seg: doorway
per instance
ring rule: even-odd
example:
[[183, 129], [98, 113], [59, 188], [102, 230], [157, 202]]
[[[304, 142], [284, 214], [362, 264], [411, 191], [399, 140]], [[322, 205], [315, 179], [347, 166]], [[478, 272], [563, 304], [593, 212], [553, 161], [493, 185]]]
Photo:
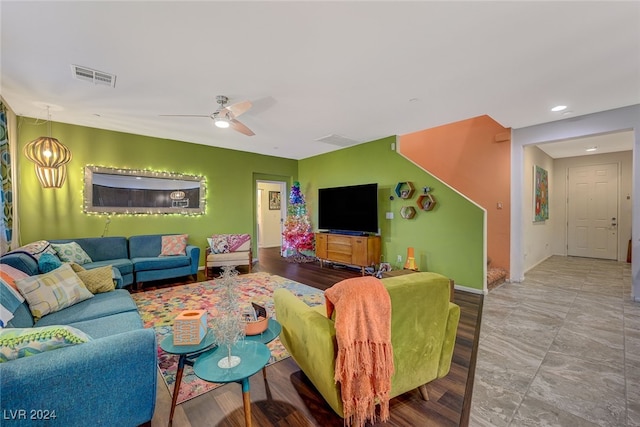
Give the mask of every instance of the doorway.
[[281, 181], [275, 181], [257, 180], [256, 183], [257, 192], [256, 197], [256, 222], [257, 250], [264, 248], [282, 247], [282, 238], [283, 226], [286, 215], [286, 183]]
[[619, 220], [618, 207], [619, 170], [617, 164], [603, 164], [569, 168], [567, 175], [568, 188], [567, 193], [567, 255], [572, 256], [618, 260], [618, 224]]

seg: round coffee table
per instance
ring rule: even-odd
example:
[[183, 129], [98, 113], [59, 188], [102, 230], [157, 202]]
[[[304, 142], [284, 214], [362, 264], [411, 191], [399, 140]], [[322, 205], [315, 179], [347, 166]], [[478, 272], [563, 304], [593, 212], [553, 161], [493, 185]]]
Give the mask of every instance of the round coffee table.
[[200, 355], [194, 364], [194, 373], [200, 378], [208, 382], [221, 383], [238, 382], [242, 387], [244, 412], [245, 416], [245, 426], [250, 427], [252, 424], [251, 420], [250, 387], [249, 378], [260, 370], [264, 368], [271, 356], [270, 350], [263, 343], [250, 340], [244, 340], [235, 344], [231, 349], [231, 354], [235, 356], [239, 356], [241, 360], [237, 366], [230, 368], [220, 368], [218, 365], [219, 360], [227, 356], [227, 347], [218, 347]]
[[161, 349], [167, 353], [179, 355], [179, 359], [171, 405], [169, 421], [169, 425], [171, 425], [179, 392], [185, 364], [193, 366], [193, 362], [192, 357], [196, 357], [213, 346], [215, 342], [213, 334], [211, 330], [208, 330], [206, 335], [200, 344], [192, 345], [173, 345], [173, 332], [164, 338], [160, 344]]

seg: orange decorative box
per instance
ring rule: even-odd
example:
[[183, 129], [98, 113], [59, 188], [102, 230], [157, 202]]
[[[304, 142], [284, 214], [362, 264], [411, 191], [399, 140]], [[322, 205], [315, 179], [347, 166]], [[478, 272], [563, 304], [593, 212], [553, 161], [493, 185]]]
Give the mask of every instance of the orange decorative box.
[[189, 310], [183, 312], [175, 318], [173, 329], [173, 345], [198, 345], [203, 339], [207, 332], [207, 310]]

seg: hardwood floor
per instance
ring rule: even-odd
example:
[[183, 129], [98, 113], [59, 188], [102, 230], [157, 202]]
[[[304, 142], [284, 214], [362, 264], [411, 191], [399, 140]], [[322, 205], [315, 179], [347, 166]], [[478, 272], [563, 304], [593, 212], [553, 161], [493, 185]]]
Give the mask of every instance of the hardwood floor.
[[[423, 401], [417, 389], [390, 400], [391, 419], [386, 423], [374, 424], [382, 426], [449, 426], [468, 425], [483, 297], [479, 295], [456, 291], [454, 300], [462, 309], [450, 373], [445, 377], [428, 384], [430, 401]], [[288, 426], [299, 427], [316, 426], [341, 427], [344, 421], [334, 413], [299, 368], [291, 357], [267, 367], [267, 380], [261, 375], [255, 375], [250, 379], [253, 426]], [[244, 415], [241, 389], [239, 384], [228, 384], [177, 406], [172, 425], [178, 427], [223, 426], [244, 426]], [[280, 256], [277, 248], [259, 250], [259, 262], [253, 266], [253, 271], [262, 271], [288, 278], [324, 290], [342, 279], [359, 276], [359, 270], [326, 266], [321, 269], [318, 262], [299, 264], [288, 262]], [[171, 397], [160, 375], [158, 375], [157, 404], [151, 426], [156, 427], [168, 425]], [[152, 286], [173, 286], [177, 283], [160, 283]], [[200, 272], [197, 280], [205, 280], [204, 272]], [[246, 273], [246, 269], [239, 267], [240, 273]]]

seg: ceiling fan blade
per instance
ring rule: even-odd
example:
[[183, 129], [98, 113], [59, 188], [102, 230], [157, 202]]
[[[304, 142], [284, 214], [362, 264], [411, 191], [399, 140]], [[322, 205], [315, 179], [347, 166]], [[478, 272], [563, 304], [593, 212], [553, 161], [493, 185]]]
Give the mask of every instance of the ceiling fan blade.
[[239, 116], [250, 109], [252, 107], [252, 103], [249, 101], [245, 101], [237, 103], [224, 107], [224, 109], [228, 109], [235, 117]]
[[190, 115], [168, 114], [161, 114], [158, 116], [165, 117], [211, 117], [211, 115]]
[[230, 127], [239, 132], [244, 134], [248, 136], [252, 136], [256, 134], [252, 131], [246, 126], [237, 120], [236, 119], [232, 119], [231, 121], [230, 119]]

